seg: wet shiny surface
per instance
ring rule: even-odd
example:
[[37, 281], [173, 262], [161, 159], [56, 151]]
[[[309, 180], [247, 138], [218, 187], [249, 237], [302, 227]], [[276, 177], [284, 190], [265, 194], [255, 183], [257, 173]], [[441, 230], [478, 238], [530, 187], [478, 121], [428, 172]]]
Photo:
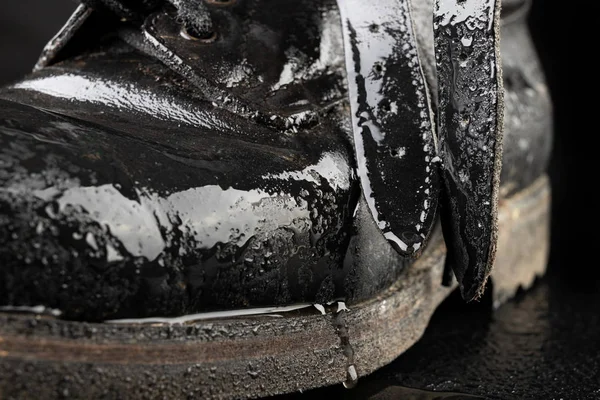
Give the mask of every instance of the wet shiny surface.
[[373, 217], [386, 238], [400, 253], [411, 255], [419, 251], [429, 234], [436, 215], [438, 196], [438, 160], [432, 122], [431, 101], [427, 93], [408, 1], [385, 0], [372, 4], [361, 1], [339, 1], [345, 42], [346, 63], [358, 174], [364, 196]]
[[[240, 1], [213, 11], [219, 39], [209, 45], [182, 39], [169, 8], [148, 18], [143, 32], [151, 34], [155, 44], [169, 45], [167, 53], [158, 56], [142, 46], [137, 50], [112, 37], [83, 49], [74, 46], [55, 64], [2, 91], [3, 97], [35, 108], [3, 103], [1, 141], [3, 197], [2, 241], [8, 245], [3, 257], [6, 289], [1, 302], [15, 306], [44, 306], [65, 311], [63, 317], [90, 319], [177, 315], [210, 310], [328, 300], [344, 296], [349, 303], [372, 297], [392, 284], [410, 261], [400, 256], [387, 242], [372, 217], [372, 208], [360, 193], [351, 139], [352, 121], [344, 79], [343, 38], [340, 13], [334, 2], [286, 2], [285, 14], [266, 0]], [[371, 25], [363, 33], [379, 44], [396, 39], [404, 47], [394, 55], [361, 49], [370, 115], [384, 128], [406, 122], [406, 128], [428, 131], [422, 103], [423, 83], [419, 78], [404, 3], [396, 3], [404, 20]], [[419, 222], [412, 227], [426, 236], [428, 219], [432, 217], [435, 199], [430, 140], [419, 133], [401, 137], [387, 136], [400, 144], [394, 153], [378, 154], [404, 168], [394, 171], [375, 166], [374, 173], [400, 181], [415, 190], [414, 197], [399, 202], [397, 212]], [[402, 101], [396, 101], [398, 112], [381, 95], [392, 96], [394, 86], [402, 87]], [[419, 25], [420, 49], [432, 49], [432, 40]], [[167, 61], [180, 60], [194, 76], [184, 74]], [[423, 251], [422, 236], [404, 235], [415, 240], [413, 250]], [[385, 192], [393, 200], [406, 186]], [[410, 111], [416, 119], [398, 117]], [[427, 194], [421, 183], [433, 185]], [[417, 71], [416, 80], [404, 85]], [[543, 157], [533, 163], [542, 166]], [[422, 59], [432, 61], [432, 53]]]
[[[60, 310], [65, 318], [94, 319], [176, 315], [218, 309], [328, 301], [337, 298], [355, 301], [367, 298], [392, 284], [407, 262], [389, 247], [368, 216], [366, 204], [358, 195], [345, 101], [341, 29], [336, 3], [288, 2], [286, 14], [267, 6], [269, 1], [248, 1], [214, 11], [220, 38], [208, 47], [169, 34], [176, 27], [168, 10], [150, 17], [144, 26], [146, 44], [169, 47], [154, 55], [168, 67], [113, 38], [70, 60], [61, 61], [4, 90], [1, 97], [36, 107], [31, 109], [14, 104], [2, 103], [3, 177], [3, 304], [16, 306], [41, 305]], [[268, 12], [254, 13], [260, 7], [287, 19], [273, 18]], [[426, 199], [418, 207], [429, 207]]]
[[[597, 306], [600, 302], [600, 279], [584, 280], [566, 277], [563, 271], [550, 271], [550, 276], [537, 282], [530, 291], [522, 293], [493, 312], [491, 301], [487, 296], [479, 303], [464, 304], [457, 292], [443, 303], [434, 315], [422, 339], [412, 348], [389, 365], [360, 381], [355, 390], [346, 390], [338, 386], [280, 398], [313, 398], [317, 396], [354, 399], [369, 398], [373, 399], [392, 398], [388, 393], [396, 391], [400, 398], [410, 398], [411, 391], [405, 388], [479, 396], [490, 399], [596, 399], [600, 397], [600, 316]], [[429, 393], [420, 393], [422, 399], [438, 398]], [[441, 399], [453, 398], [444, 393], [438, 393]]]
[[[343, 261], [354, 204], [348, 164], [344, 154], [334, 150], [323, 153], [317, 162], [298, 169], [253, 168], [251, 173], [239, 154], [227, 164], [243, 174], [243, 179], [234, 173], [227, 174], [228, 181], [223, 181], [210, 168], [220, 166], [216, 160], [195, 154], [185, 163], [181, 144], [169, 149], [147, 142], [143, 144], [125, 133], [100, 129], [90, 124], [2, 101], [2, 123], [0, 127], [2, 174], [1, 204], [2, 208], [2, 303], [13, 305], [44, 305], [62, 310], [65, 317], [95, 319], [117, 316], [175, 315], [202, 309], [293, 303], [306, 296], [317, 296], [319, 302], [345, 296], [343, 282], [349, 271], [344, 272]], [[255, 150], [247, 161], [256, 165], [261, 156]], [[263, 162], [276, 161], [269, 148]]]
[[[541, 325], [553, 332], [545, 346], [536, 341], [538, 348], [522, 350], [522, 358], [534, 354], [539, 362], [536, 375], [529, 371], [530, 364], [524, 362], [498, 368], [494, 376], [484, 375], [485, 381], [471, 373], [472, 381], [460, 376], [466, 367], [471, 372], [486, 362], [470, 352], [464, 357], [453, 350], [450, 357], [444, 357], [444, 343], [448, 343], [450, 348], [465, 348], [464, 342], [476, 336], [479, 349], [492, 328], [500, 335], [511, 338], [501, 324], [490, 322], [491, 311], [468, 308], [456, 298], [445, 310], [451, 309], [447, 319], [438, 314], [434, 319], [437, 332], [430, 330], [416, 352], [409, 352], [410, 358], [401, 357], [394, 367], [398, 374], [391, 369], [371, 380], [361, 380], [358, 389], [365, 387], [373, 393], [381, 393], [387, 386], [408, 385], [423, 388], [439, 386], [441, 390], [451, 390], [466, 393], [477, 393], [497, 392], [496, 398], [509, 399], [531, 398], [598, 399], [598, 379], [594, 372], [599, 370], [597, 356], [600, 352], [597, 340], [600, 335], [597, 307], [600, 301], [587, 276], [582, 281], [585, 288], [582, 292], [579, 283], [550, 282], [544, 295], [538, 297], [533, 302], [543, 308], [552, 304]], [[555, 165], [557, 181], [555, 203], [559, 212], [554, 221], [559, 221], [556, 246], [565, 249], [564, 270], [586, 272], [597, 267], [594, 263], [590, 264], [588, 248], [593, 248], [596, 242], [594, 235], [584, 234], [588, 222], [597, 220], [595, 202], [582, 200], [594, 197], [596, 188], [578, 179], [582, 171], [593, 171], [596, 166], [596, 147], [582, 146], [579, 140], [573, 140], [573, 121], [580, 121], [583, 115], [593, 115], [596, 106], [594, 102], [573, 101], [594, 90], [596, 85], [589, 79], [595, 67], [592, 63], [573, 63], [573, 58], [565, 55], [564, 46], [557, 45], [565, 36], [565, 28], [576, 38], [593, 37], [595, 14], [583, 12], [579, 7], [565, 7], [564, 3], [545, 0], [537, 1], [537, 37], [543, 45], [552, 83], [558, 83], [559, 146], [555, 149], [560, 157]], [[52, 20], [53, 15], [61, 5], [73, 6], [70, 2], [53, 4], [41, 12], [31, 13], [29, 8], [47, 3], [30, 1], [8, 3], [9, 16], [13, 5], [29, 4], [14, 28], [14, 36], [3, 36], [11, 38], [8, 54], [20, 58], [33, 50], [28, 64], [21, 63], [19, 75], [26, 73], [33, 63], [40, 49], [53, 32], [49, 32], [42, 38], [29, 33]], [[541, 152], [529, 151], [536, 161], [527, 168], [516, 168], [514, 178], [526, 177], [525, 173], [540, 167], [537, 156], [542, 156]], [[332, 390], [328, 389], [319, 393], [359, 398], [358, 393], [341, 388]], [[508, 143], [515, 150], [510, 160], [522, 160], [523, 153], [518, 150], [518, 137]], [[510, 320], [518, 307], [513, 306], [503, 315], [502, 321]], [[503, 354], [494, 348], [492, 360], [498, 360]], [[591, 218], [574, 218], [573, 209], [578, 209], [577, 215], [590, 215]], [[515, 381], [515, 393], [504, 382]], [[9, 75], [5, 67], [0, 73], [5, 80]], [[56, 27], [63, 23], [66, 16], [59, 16]], [[4, 67], [16, 66], [15, 57]], [[5, 28], [11, 33], [11, 24], [3, 24], [0, 29]], [[591, 118], [588, 129], [593, 129], [595, 122]], [[10, 79], [14, 79], [18, 72], [13, 70]], [[439, 366], [444, 362], [448, 363], [445, 370]], [[315, 398], [312, 391], [304, 397]], [[518, 357], [518, 352], [510, 352], [513, 358]], [[529, 149], [539, 149], [539, 145], [531, 145]], [[459, 317], [459, 324], [449, 320]], [[527, 293], [520, 301], [530, 298]], [[478, 318], [484, 318], [480, 324], [476, 322]], [[433, 369], [442, 374], [440, 379]], [[570, 249], [582, 249], [574, 253]]]
[[475, 1], [437, 0], [435, 4], [434, 19], [435, 51], [438, 70], [438, 87], [439, 99], [438, 122], [444, 186], [445, 186], [442, 219], [446, 241], [448, 245], [448, 263], [453, 269], [464, 298], [469, 301], [481, 296], [488, 276], [494, 261], [497, 237], [497, 211], [502, 160], [503, 116], [504, 112], [500, 57], [498, 45], [500, 33], [500, 0]]
[[93, 62], [62, 62], [60, 66], [47, 68], [3, 91], [2, 97], [54, 111], [50, 113], [8, 102], [2, 102], [2, 207], [3, 277], [2, 304], [29, 306], [45, 305], [62, 311], [63, 318], [93, 319], [178, 315], [210, 310], [326, 301], [342, 297], [349, 301], [367, 298], [390, 285], [406, 264], [377, 232], [374, 236], [359, 200], [342, 107], [327, 110], [328, 119], [311, 117], [309, 104], [296, 105], [292, 114], [276, 116], [290, 128], [284, 131], [246, 116], [231, 113], [197, 97], [173, 72], [122, 44], [92, 54]]

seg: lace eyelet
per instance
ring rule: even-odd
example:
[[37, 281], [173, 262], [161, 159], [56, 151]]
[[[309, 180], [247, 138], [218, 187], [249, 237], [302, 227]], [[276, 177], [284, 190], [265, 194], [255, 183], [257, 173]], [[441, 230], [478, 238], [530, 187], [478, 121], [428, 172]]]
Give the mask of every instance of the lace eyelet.
[[194, 30], [184, 25], [180, 30], [180, 34], [184, 39], [198, 42], [207, 44], [216, 41], [218, 34], [214, 31], [205, 36], [201, 36], [194, 32]]

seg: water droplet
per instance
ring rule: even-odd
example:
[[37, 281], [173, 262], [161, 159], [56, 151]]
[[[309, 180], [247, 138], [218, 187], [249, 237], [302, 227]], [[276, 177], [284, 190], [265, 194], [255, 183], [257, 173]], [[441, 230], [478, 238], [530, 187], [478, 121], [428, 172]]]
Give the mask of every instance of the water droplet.
[[87, 244], [91, 247], [96, 251], [98, 250], [98, 246], [96, 240], [94, 236], [91, 232], [88, 232], [86, 235], [86, 240]]
[[58, 205], [54, 202], [52, 202], [47, 205], [44, 209], [49, 218], [55, 219], [58, 215]]
[[106, 246], [106, 257], [108, 262], [115, 262], [123, 260], [123, 258], [120, 254], [112, 245], [108, 244]]
[[346, 381], [343, 382], [344, 387], [350, 389], [348, 388], [352, 388], [357, 385], [356, 384], [358, 380], [358, 375], [355, 367], [353, 364], [347, 367], [347, 374]]
[[345, 302], [341, 301], [338, 301], [337, 303], [338, 307], [337, 312], [345, 311], [349, 312], [350, 311], [346, 306]]
[[314, 304], [314, 307], [321, 312], [322, 315], [326, 315], [326, 312], [324, 306], [320, 304]]

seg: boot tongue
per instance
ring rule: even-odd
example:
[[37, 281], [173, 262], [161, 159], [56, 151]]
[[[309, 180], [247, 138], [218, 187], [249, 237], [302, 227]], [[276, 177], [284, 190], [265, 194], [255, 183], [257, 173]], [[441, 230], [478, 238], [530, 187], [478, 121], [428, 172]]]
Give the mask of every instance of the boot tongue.
[[436, 143], [433, 129], [431, 108], [418, 52], [408, 0], [379, 0], [375, 3], [362, 0], [337, 0], [341, 11], [346, 63], [358, 173], [365, 199], [372, 215], [384, 236], [402, 255], [413, 255], [421, 249], [431, 230], [435, 217], [439, 191]]
[[442, 221], [449, 255], [448, 260], [457, 278], [463, 297], [467, 300], [475, 299], [481, 295], [494, 261], [497, 236], [497, 209], [500, 173], [502, 158], [503, 98], [502, 78], [498, 44], [500, 20], [499, 7], [500, 0], [436, 0], [434, 22], [435, 48], [439, 86], [438, 129], [440, 141], [440, 152], [443, 163], [442, 174], [447, 201], [442, 211]]
[[465, 300], [472, 300], [481, 294], [493, 263], [497, 238], [497, 204], [502, 152], [502, 87], [498, 48], [499, 22], [499, 0], [437, 0], [435, 4], [434, 30], [439, 92], [438, 118], [439, 150], [431, 120], [430, 103], [418, 55], [408, 0], [381, 0], [376, 3], [359, 0], [337, 0], [341, 11], [357, 165], [363, 193], [372, 215], [383, 234], [402, 255], [411, 255], [421, 248], [433, 225], [439, 192], [437, 155], [439, 151], [444, 185], [442, 219], [448, 251], [448, 262], [453, 268]]

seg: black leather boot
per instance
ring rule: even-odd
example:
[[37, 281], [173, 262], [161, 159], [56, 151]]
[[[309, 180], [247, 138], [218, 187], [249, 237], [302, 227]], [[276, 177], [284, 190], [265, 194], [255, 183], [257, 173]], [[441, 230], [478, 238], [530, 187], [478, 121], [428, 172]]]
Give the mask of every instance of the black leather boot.
[[[357, 1], [179, 0], [85, 0], [44, 51], [33, 73], [0, 91], [0, 353], [0, 390], [15, 398], [36, 392], [54, 398], [64, 389], [83, 397], [135, 390], [141, 396], [253, 397], [342, 382], [351, 387], [359, 377], [391, 361], [419, 338], [436, 306], [457, 286], [467, 301], [480, 297], [491, 275], [497, 305], [545, 271], [548, 241], [549, 189], [545, 171], [551, 144], [551, 108], [545, 84], [524, 23], [527, 3], [507, 0], [501, 18], [495, 1], [384, 0], [372, 5]], [[26, 378], [14, 371], [28, 370]]]

